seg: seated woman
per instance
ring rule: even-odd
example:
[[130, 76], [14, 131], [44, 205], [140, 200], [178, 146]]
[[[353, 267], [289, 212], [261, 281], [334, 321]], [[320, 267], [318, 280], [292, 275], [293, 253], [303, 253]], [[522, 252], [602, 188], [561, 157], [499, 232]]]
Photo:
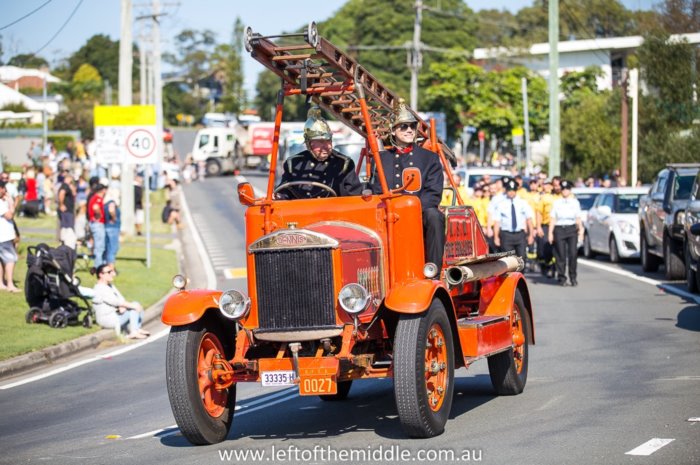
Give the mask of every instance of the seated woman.
[[125, 299], [113, 283], [115, 272], [113, 264], [102, 264], [95, 271], [98, 281], [94, 287], [93, 304], [97, 323], [104, 328], [114, 328], [117, 334], [121, 334], [121, 330], [128, 325], [129, 329], [128, 339], [144, 339], [150, 335], [148, 331], [141, 329], [143, 310], [142, 306], [137, 302], [130, 302]]

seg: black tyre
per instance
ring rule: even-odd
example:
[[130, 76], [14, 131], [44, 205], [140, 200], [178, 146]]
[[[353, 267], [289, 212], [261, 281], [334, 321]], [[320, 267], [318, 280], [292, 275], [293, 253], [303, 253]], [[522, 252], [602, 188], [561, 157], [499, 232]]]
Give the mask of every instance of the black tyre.
[[26, 323], [31, 324], [35, 323], [39, 323], [41, 314], [41, 310], [35, 307], [33, 307], [26, 313], [25, 317]]
[[669, 280], [675, 280], [684, 279], [686, 275], [685, 265], [676, 245], [673, 240], [668, 237], [664, 241], [664, 256], [665, 278]]
[[692, 270], [691, 266], [693, 261], [687, 243], [685, 249], [685, 261], [686, 277], [687, 287], [690, 293], [698, 293], [700, 289], [700, 285], [699, 284], [700, 280], [696, 271]]
[[232, 355], [231, 350], [224, 349], [234, 346], [224, 339], [225, 332], [203, 319], [191, 324], [172, 328], [168, 339], [166, 351], [166, 376], [168, 393], [172, 411], [181, 432], [188, 441], [195, 445], [213, 444], [223, 441], [228, 434], [233, 420], [236, 392], [235, 384], [226, 389], [216, 389], [210, 375], [214, 362], [219, 355], [229, 360]]
[[614, 236], [611, 236], [609, 242], [609, 251], [610, 261], [613, 263], [617, 263], [621, 260], [620, 259], [619, 253], [616, 240]]
[[220, 163], [216, 160], [209, 160], [206, 164], [206, 175], [209, 177], [213, 177], [218, 176], [221, 174], [222, 170]]
[[661, 262], [659, 258], [651, 253], [649, 249], [645, 231], [641, 228], [640, 237], [640, 254], [642, 269], [646, 272], [656, 272]]
[[352, 385], [352, 380], [344, 381], [338, 382], [337, 387], [337, 393], [330, 395], [320, 395], [319, 398], [325, 401], [338, 401], [346, 399], [349, 393], [350, 389]]
[[530, 332], [531, 323], [529, 313], [526, 309], [519, 289], [515, 292], [513, 313], [511, 321], [514, 340], [519, 339], [519, 333], [522, 334], [522, 345], [516, 346], [498, 354], [488, 357], [488, 364], [491, 381], [495, 391], [499, 395], [513, 395], [520, 394], [524, 389], [527, 379], [529, 356]]
[[434, 299], [428, 311], [417, 315], [400, 314], [394, 342], [394, 382], [395, 400], [401, 425], [408, 436], [424, 438], [440, 435], [444, 430], [451, 408], [454, 386], [454, 348], [450, 324], [444, 306], [438, 299]]
[[69, 314], [62, 310], [57, 310], [50, 315], [48, 323], [50, 327], [61, 329], [65, 328], [68, 324], [69, 318]]
[[583, 252], [584, 257], [590, 259], [594, 258], [597, 254], [592, 250], [590, 240], [589, 234], [586, 232], [584, 237]]
[[92, 320], [92, 316], [89, 314], [88, 314], [83, 317], [82, 324], [85, 328], [91, 328], [92, 326], [93, 321]]

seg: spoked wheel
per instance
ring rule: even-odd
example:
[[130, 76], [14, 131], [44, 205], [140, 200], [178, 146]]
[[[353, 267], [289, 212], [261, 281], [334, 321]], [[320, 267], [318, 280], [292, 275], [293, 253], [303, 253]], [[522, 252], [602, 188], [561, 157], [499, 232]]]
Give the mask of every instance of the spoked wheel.
[[320, 395], [319, 398], [325, 401], [338, 401], [346, 399], [349, 393], [350, 389], [352, 385], [352, 380], [344, 381], [338, 382], [337, 387], [337, 393], [329, 395]]
[[68, 325], [69, 315], [68, 313], [62, 310], [59, 310], [52, 313], [50, 317], [48, 322], [50, 327], [60, 329], [64, 328]]
[[26, 323], [30, 324], [34, 323], [38, 323], [41, 315], [41, 310], [35, 307], [33, 307], [26, 313], [25, 317]]
[[201, 320], [193, 324], [172, 328], [168, 340], [166, 352], [166, 372], [168, 392], [172, 410], [178, 426], [184, 437], [194, 445], [214, 444], [223, 441], [229, 432], [233, 419], [236, 394], [235, 384], [223, 389], [217, 388], [217, 377], [215, 371], [223, 368], [220, 360], [228, 360], [232, 354], [230, 350], [226, 351], [223, 347], [233, 347], [223, 337], [224, 331], [205, 321]]
[[488, 357], [489, 372], [492, 384], [498, 395], [516, 395], [522, 392], [526, 384], [528, 367], [528, 346], [530, 342], [530, 318], [519, 289], [515, 294], [513, 313], [511, 317], [511, 328], [514, 346], [506, 351]]
[[443, 431], [450, 412], [453, 397], [454, 381], [454, 353], [452, 333], [445, 309], [442, 303], [436, 298], [428, 311], [418, 315], [402, 314], [397, 325], [394, 346], [394, 390], [399, 419], [404, 430], [409, 436], [426, 438], [440, 435]]

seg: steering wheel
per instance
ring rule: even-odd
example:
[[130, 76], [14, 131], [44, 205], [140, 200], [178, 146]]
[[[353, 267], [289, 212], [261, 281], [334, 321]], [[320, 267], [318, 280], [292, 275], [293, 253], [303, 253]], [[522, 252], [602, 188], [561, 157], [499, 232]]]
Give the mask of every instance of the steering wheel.
[[336, 192], [330, 187], [322, 183], [311, 181], [292, 181], [280, 185], [273, 191], [274, 195], [282, 191], [286, 191], [295, 199], [308, 198], [304, 196], [301, 196], [296, 187], [305, 185], [322, 189], [322, 198], [335, 197], [337, 196]]

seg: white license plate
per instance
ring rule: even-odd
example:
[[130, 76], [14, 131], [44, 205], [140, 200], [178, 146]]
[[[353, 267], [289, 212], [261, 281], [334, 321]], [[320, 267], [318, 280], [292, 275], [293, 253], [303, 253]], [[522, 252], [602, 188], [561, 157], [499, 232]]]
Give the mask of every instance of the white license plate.
[[268, 372], [261, 372], [261, 380], [263, 386], [278, 386], [293, 385], [295, 377], [294, 371], [272, 371]]

